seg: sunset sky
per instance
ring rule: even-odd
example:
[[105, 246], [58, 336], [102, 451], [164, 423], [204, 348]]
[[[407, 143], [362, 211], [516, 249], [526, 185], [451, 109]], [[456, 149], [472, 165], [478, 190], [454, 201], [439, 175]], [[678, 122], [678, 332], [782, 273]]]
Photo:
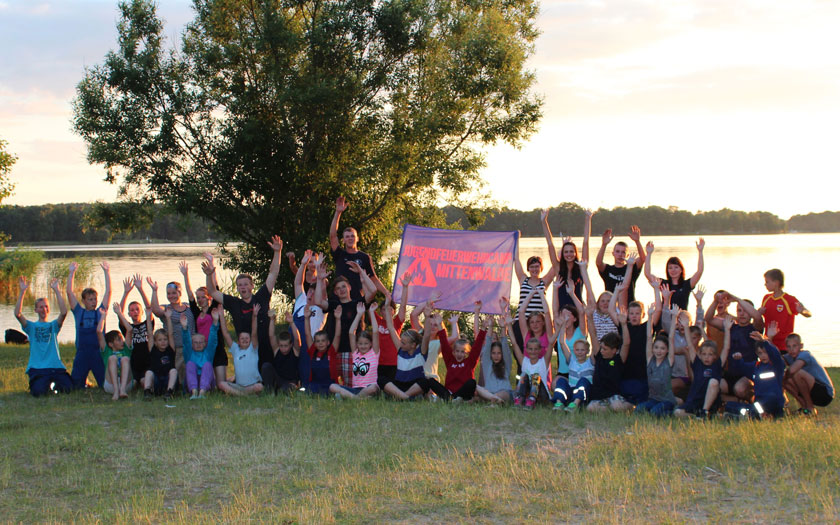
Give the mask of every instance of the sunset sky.
[[[840, 30], [840, 1], [713, 0], [664, 2], [611, 0], [607, 2], [544, 1], [537, 23], [542, 32], [531, 65], [539, 78], [535, 91], [545, 97], [544, 116], [538, 132], [519, 150], [504, 145], [487, 149], [487, 193], [501, 204], [528, 210], [570, 200], [588, 207], [675, 205], [688, 210], [713, 209], [767, 210], [786, 218], [793, 214], [840, 209], [834, 191], [823, 191], [840, 176]], [[85, 66], [97, 65], [115, 44], [116, 1], [68, 0], [57, 2], [0, 0], [0, 47], [4, 61], [0, 75], [0, 137], [10, 142], [8, 148], [20, 157], [12, 172], [18, 190], [6, 203], [22, 205], [116, 199], [116, 187], [103, 182], [103, 168], [86, 164], [84, 143], [71, 131], [71, 98]], [[169, 36], [175, 39], [192, 15], [189, 1], [163, 0], [159, 5]]]

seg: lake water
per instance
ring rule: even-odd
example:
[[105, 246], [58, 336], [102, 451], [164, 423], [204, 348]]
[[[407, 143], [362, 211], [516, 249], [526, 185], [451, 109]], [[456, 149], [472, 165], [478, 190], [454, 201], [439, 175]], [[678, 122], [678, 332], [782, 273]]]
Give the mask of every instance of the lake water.
[[[727, 289], [758, 304], [766, 292], [763, 285], [763, 273], [770, 268], [781, 268], [785, 273], [785, 290], [799, 299], [813, 314], [813, 318], [796, 318], [796, 331], [803, 336], [805, 346], [825, 365], [840, 366], [840, 350], [836, 343], [840, 337], [840, 323], [831, 317], [835, 301], [840, 295], [840, 281], [821, 275], [840, 261], [840, 234], [788, 234], [782, 235], [732, 236], [706, 236], [705, 269], [701, 282], [708, 290], [704, 304], [710, 304], [713, 291]], [[213, 243], [189, 244], [155, 244], [33, 247], [46, 252], [48, 258], [86, 257], [95, 261], [108, 260], [111, 266], [112, 282], [112, 301], [119, 301], [123, 292], [122, 279], [138, 271], [158, 281], [162, 295], [165, 282], [182, 280], [177, 265], [182, 258], [188, 262], [193, 289], [203, 285], [205, 281], [200, 265], [205, 251], [219, 255]], [[684, 236], [643, 237], [643, 243], [652, 240], [656, 246], [652, 268], [655, 275], [662, 277], [665, 272], [665, 260], [676, 255], [683, 261], [688, 277], [694, 273], [697, 263], [696, 238]], [[532, 255], [540, 255], [547, 264], [548, 250], [542, 238], [522, 238], [519, 253], [523, 261]], [[590, 271], [596, 295], [604, 288], [594, 266], [594, 260], [600, 245], [600, 236], [591, 239], [590, 256]], [[20, 328], [13, 316], [13, 304], [1, 304], [0, 309], [0, 328]], [[637, 298], [647, 304], [653, 302], [653, 293], [642, 275], [636, 285]], [[72, 342], [75, 336], [73, 322], [66, 322], [58, 338], [63, 342]], [[37, 295], [45, 295], [46, 283], [42, 273], [34, 284]], [[101, 293], [103, 289], [102, 271], [97, 267], [92, 284]], [[221, 282], [228, 282], [234, 273], [220, 268], [219, 277]], [[31, 319], [36, 318], [31, 300], [24, 307], [24, 314]], [[513, 282], [511, 296], [518, 297], [518, 283]], [[128, 300], [139, 300], [137, 292], [133, 291]], [[53, 297], [51, 304], [53, 315], [58, 311]], [[612, 258], [608, 249], [604, 262], [611, 263]], [[115, 316], [111, 311], [108, 322], [113, 326]], [[628, 238], [617, 237], [614, 241], [623, 240], [633, 246]], [[693, 299], [689, 306], [693, 314], [694, 304]], [[582, 239], [574, 238], [580, 248]]]

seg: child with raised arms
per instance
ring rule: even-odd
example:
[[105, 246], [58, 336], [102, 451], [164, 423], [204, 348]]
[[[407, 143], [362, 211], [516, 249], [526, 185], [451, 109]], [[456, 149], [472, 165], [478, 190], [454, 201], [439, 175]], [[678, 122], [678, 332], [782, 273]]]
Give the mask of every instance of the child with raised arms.
[[[149, 309], [150, 303], [142, 288], [142, 277], [137, 274], [126, 278], [123, 282], [124, 286], [124, 293], [120, 302], [121, 311], [125, 312], [126, 304], [128, 296], [133, 289], [137, 288], [144, 303], [144, 308], [139, 302], [135, 301], [128, 303], [128, 318], [132, 327], [132, 338], [131, 345], [133, 349], [130, 358], [131, 369], [134, 380], [145, 389], [144, 380], [145, 371], [149, 368], [150, 344], [150, 337], [153, 331], [147, 331], [147, 324], [143, 317], [143, 311]], [[121, 323], [118, 329], [126, 336], [125, 327]]]
[[257, 394], [263, 391], [262, 379], [259, 373], [258, 332], [258, 316], [262, 306], [258, 303], [254, 303], [253, 310], [251, 332], [238, 332], [237, 341], [233, 341], [225, 323], [220, 328], [226, 343], [230, 348], [233, 361], [235, 378], [233, 382], [226, 380], [218, 383], [219, 390], [231, 395], [242, 395]]
[[[590, 344], [585, 338], [576, 340], [573, 344], [573, 353], [569, 348], [566, 338], [561, 335], [558, 339], [561, 351], [557, 358], [565, 360], [568, 371], [568, 378], [558, 375], [555, 381], [552, 400], [555, 410], [564, 409], [568, 411], [574, 411], [584, 406], [588, 399], [593, 378], [594, 368], [593, 362], [590, 358]], [[557, 334], [565, 334], [567, 325], [573, 321], [570, 313], [562, 312], [555, 321]]]
[[[213, 299], [206, 286], [201, 286], [193, 292], [190, 282], [188, 271], [188, 266], [185, 261], [181, 261], [179, 268], [183, 276], [189, 303], [189, 307], [193, 317], [196, 332], [202, 334], [207, 339], [213, 323], [211, 311], [218, 306], [219, 302]], [[227, 368], [229, 363], [223, 335], [218, 332], [217, 337], [217, 345], [213, 360], [213, 364], [215, 379], [217, 385], [227, 380]], [[215, 273], [210, 276], [213, 282], [214, 290], [218, 290]], [[216, 329], [221, 331], [221, 326]]]
[[268, 315], [272, 326], [269, 327], [269, 340], [275, 357], [272, 362], [263, 364], [260, 370], [260, 374], [265, 388], [276, 393], [290, 393], [300, 388], [299, 362], [301, 345], [299, 333], [293, 319], [292, 313], [287, 313], [285, 319], [289, 326], [289, 330], [284, 331], [277, 335], [275, 323], [276, 315], [275, 310], [269, 310]]
[[628, 331], [630, 335], [630, 345], [627, 359], [622, 370], [621, 393], [628, 401], [634, 404], [638, 404], [647, 400], [649, 391], [647, 365], [650, 360], [647, 354], [648, 337], [661, 318], [661, 300], [659, 289], [654, 285], [655, 302], [649, 312], [649, 319], [642, 322], [645, 313], [643, 304], [638, 301], [633, 301], [627, 306], [628, 326]]
[[797, 334], [793, 333], [787, 336], [786, 341], [787, 353], [783, 357], [788, 366], [784, 381], [784, 388], [796, 398], [800, 406], [799, 412], [804, 415], [816, 415], [816, 406], [825, 407], [833, 400], [834, 394], [833, 383], [825, 370], [811, 353], [803, 348], [801, 337]]
[[379, 304], [375, 303], [370, 304], [369, 314], [371, 326], [371, 332], [363, 331], [357, 333], [357, 328], [365, 314], [365, 306], [360, 301], [357, 305], [357, 312], [349, 333], [353, 364], [351, 385], [346, 386], [333, 383], [329, 388], [330, 393], [336, 394], [337, 398], [358, 399], [368, 398], [379, 393], [379, 388], [377, 383], [378, 375], [378, 366], [380, 355], [380, 341], [377, 316], [374, 314]]
[[[500, 301], [501, 310], [506, 313], [500, 334], [494, 333], [492, 337], [486, 337], [482, 350], [480, 359], [481, 365], [481, 373], [483, 377], [483, 385], [477, 387], [477, 391], [484, 390], [489, 394], [496, 396], [502, 402], [511, 402], [514, 396], [510, 381], [510, 374], [512, 362], [512, 357], [508, 339], [513, 321], [509, 314], [509, 301], [505, 296]], [[488, 316], [485, 322], [485, 330], [490, 331], [493, 316]]]
[[[376, 377], [384, 377], [392, 379], [396, 373], [397, 357], [397, 347], [393, 344], [386, 321], [377, 310], [373, 311], [377, 321], [379, 343], [380, 349], [378, 359], [378, 368]], [[393, 320], [393, 324], [399, 337], [402, 330], [406, 317], [409, 287], [414, 277], [412, 273], [405, 273], [401, 279], [402, 291], [399, 308]]]
[[315, 394], [326, 395], [331, 384], [339, 382], [339, 378], [343, 379], [340, 369], [339, 359], [336, 348], [341, 338], [342, 326], [343, 307], [340, 303], [332, 310], [335, 317], [334, 338], [330, 341], [328, 334], [325, 330], [316, 331], [313, 338], [310, 320], [312, 314], [312, 308], [306, 307], [304, 311], [305, 318], [304, 325], [309, 363], [309, 375], [305, 383], [306, 392]]
[[632, 409], [633, 405], [622, 396], [620, 387], [623, 369], [628, 356], [630, 343], [626, 312], [621, 312], [618, 317], [622, 330], [622, 337], [615, 333], [608, 333], [599, 341], [600, 351], [594, 354], [592, 358], [594, 366], [593, 378], [591, 392], [591, 399], [587, 406], [587, 410], [591, 412], [597, 412], [609, 410], [616, 411], [624, 411]]
[[[220, 306], [212, 311], [213, 326], [211, 328], [209, 338], [205, 338], [202, 334], [197, 333], [190, 335], [187, 324], [188, 320], [186, 316], [180, 316], [180, 320], [185, 366], [187, 387], [191, 394], [190, 400], [201, 399], [215, 386], [215, 376], [212, 364], [217, 345], [218, 332], [216, 329], [220, 322], [224, 322], [222, 306]], [[173, 315], [170, 313], [170, 324]]]
[[[647, 363], [646, 367], [648, 391], [646, 400], [636, 405], [636, 413], [649, 413], [657, 417], [661, 417], [671, 415], [676, 407], [677, 401], [673, 393], [671, 385], [671, 371], [674, 361], [674, 348], [669, 343], [669, 338], [663, 335], [657, 335], [654, 339], [652, 327], [647, 326], [646, 335], [646, 357]], [[656, 305], [651, 305], [650, 312], [654, 312]]]
[[[432, 331], [430, 338], [422, 338], [422, 345], [425, 345], [423, 349], [426, 355], [424, 367], [424, 374], [426, 379], [439, 381], [439, 375], [438, 371], [441, 358], [440, 351], [440, 342], [434, 336], [443, 328], [442, 323], [442, 318], [434, 315], [429, 326]], [[419, 320], [421, 313], [433, 310], [435, 302], [440, 299], [441, 295], [439, 291], [435, 290], [427, 300], [420, 303], [414, 308], [410, 314], [410, 321], [412, 328], [419, 333], [423, 332], [422, 326]], [[450, 325], [451, 332], [448, 339], [450, 345], [460, 337], [458, 322], [460, 314], [456, 312], [453, 316], [454, 324]]]
[[154, 314], [150, 308], [146, 311], [147, 333], [151, 333], [153, 345], [149, 353], [149, 366], [143, 371], [144, 399], [151, 400], [153, 396], [164, 395], [165, 399], [169, 399], [174, 393], [178, 381], [177, 371], [174, 365], [175, 361], [174, 340], [171, 312], [165, 315], [165, 328], [153, 332]]
[[[731, 319], [727, 319], [724, 323], [724, 346], [719, 355], [715, 342], [710, 340], [704, 341], [698, 349], [691, 337], [687, 338], [688, 359], [693, 377], [686, 401], [675, 410], [674, 415], [679, 416], [688, 416], [693, 414], [699, 418], [703, 419], [707, 418], [719, 408], [720, 404], [719, 394], [723, 368], [727, 361], [730, 345], [730, 329], [732, 325]], [[689, 334], [690, 320], [688, 314], [673, 307], [672, 316], [674, 320], [669, 332], [669, 344], [674, 347], [675, 343], [676, 322], [681, 325], [685, 333]]]
[[[570, 348], [574, 348], [576, 342], [580, 340], [587, 341], [587, 334], [591, 333], [591, 324], [590, 320], [594, 307], [585, 306], [572, 292], [571, 285], [568, 281], [565, 285], [569, 294], [572, 298], [573, 304], [568, 304], [558, 307], [559, 303], [556, 298], [558, 294], [553, 292], [554, 298], [553, 310], [557, 316], [568, 316], [568, 320], [565, 324], [565, 333], [557, 335], [558, 339], [555, 349], [558, 355], [558, 364], [556, 372], [557, 376], [568, 378], [569, 372], [567, 360], [561, 358], [562, 352], [559, 341], [561, 335], [565, 340], [566, 345]], [[582, 260], [579, 264], [582, 268], [582, 274], [585, 270], [587, 262]], [[561, 286], [560, 282], [554, 281], [555, 288]]]
[[109, 264], [103, 261], [100, 265], [104, 272], [105, 290], [101, 303], [97, 306], [97, 292], [92, 288], [87, 288], [82, 291], [80, 304], [74, 293], [74, 276], [79, 266], [75, 261], [70, 263], [66, 290], [69, 308], [73, 312], [76, 328], [76, 351], [71, 374], [72, 381], [76, 389], [85, 388], [88, 375], [91, 371], [99, 387], [104, 386], [105, 376], [105, 368], [100, 353], [100, 346], [97, 331], [101, 321], [107, 314], [107, 305], [110, 301], [111, 295], [110, 268]]
[[38, 317], [36, 321], [28, 321], [22, 312], [22, 306], [23, 298], [29, 286], [25, 278], [20, 276], [19, 281], [20, 293], [16, 304], [14, 313], [22, 328], [29, 338], [29, 358], [25, 372], [29, 377], [29, 385], [30, 393], [36, 397], [50, 393], [66, 393], [71, 391], [73, 387], [73, 382], [60, 358], [57, 336], [67, 315], [67, 307], [59, 289], [58, 279], [54, 278], [50, 281], [50, 287], [56, 295], [60, 312], [58, 317], [50, 322], [46, 320], [50, 310], [49, 304], [46, 298], [39, 298], [35, 300], [35, 311]]
[[750, 403], [726, 402], [725, 409], [727, 413], [755, 419], [760, 419], [770, 417], [781, 417], [784, 413], [785, 398], [784, 397], [783, 384], [786, 365], [780, 351], [771, 342], [776, 332], [776, 325], [771, 322], [767, 330], [767, 336], [755, 330], [750, 336], [761, 344], [756, 349], [757, 358], [752, 378], [754, 385], [754, 401]]
[[515, 357], [521, 366], [521, 372], [514, 396], [514, 406], [531, 410], [538, 400], [548, 402], [549, 396], [548, 389], [551, 383], [550, 372], [550, 366], [552, 351], [552, 347], [548, 347], [541, 357], [543, 349], [540, 340], [535, 337], [526, 340], [526, 346], [524, 354], [514, 339], [511, 340]]
[[399, 348], [398, 353], [397, 370], [393, 379], [382, 378], [378, 379], [380, 389], [387, 394], [400, 400], [408, 400], [415, 396], [425, 395], [429, 390], [429, 385], [424, 372], [424, 365], [427, 357], [428, 341], [432, 332], [432, 318], [430, 305], [425, 306], [425, 326], [422, 338], [416, 330], [412, 329], [404, 330], [398, 337], [393, 327], [392, 312], [389, 305], [384, 306], [384, 315], [394, 345]]
[[133, 328], [123, 314], [119, 303], [115, 302], [112, 306], [120, 321], [125, 328], [126, 334], [125, 339], [119, 330], [113, 330], [104, 335], [105, 315], [100, 318], [97, 332], [103, 364], [106, 368], [106, 376], [103, 388], [104, 392], [113, 394], [112, 399], [126, 398], [134, 383], [131, 377], [130, 358], [132, 347], [126, 340], [131, 341]]

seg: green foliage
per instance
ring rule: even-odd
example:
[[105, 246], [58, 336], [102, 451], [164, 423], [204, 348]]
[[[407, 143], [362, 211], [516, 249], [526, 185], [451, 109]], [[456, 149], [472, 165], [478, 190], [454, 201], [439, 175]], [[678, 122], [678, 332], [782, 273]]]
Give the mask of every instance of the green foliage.
[[61, 283], [65, 283], [69, 274], [69, 264], [74, 261], [79, 265], [74, 276], [74, 281], [75, 291], [79, 292], [83, 289], [90, 286], [99, 267], [90, 257], [78, 257], [76, 258], [53, 258], [46, 261], [44, 272], [44, 284], [46, 287], [52, 279], [57, 278]]
[[840, 231], [840, 212], [834, 212], [827, 211], [820, 213], [811, 213], [804, 215], [795, 215], [790, 218], [788, 222], [788, 227], [790, 231], [797, 232], [812, 232], [816, 233], [827, 232], [836, 232]]
[[[7, 141], [0, 139], [0, 204], [7, 197], [12, 194], [15, 185], [10, 180], [10, 175], [11, 169], [18, 159], [16, 156], [6, 151]], [[11, 237], [0, 231], [0, 246]]]
[[0, 298], [6, 299], [11, 298], [16, 298], [18, 293], [18, 278], [24, 277], [31, 283], [37, 271], [37, 268], [44, 256], [43, 252], [35, 250], [23, 249], [8, 250], [4, 248], [0, 248]]
[[[76, 90], [74, 128], [87, 142], [89, 161], [105, 165], [108, 180], [121, 182], [125, 200], [154, 202], [210, 220], [227, 239], [244, 242], [230, 253], [229, 266], [265, 276], [271, 255], [265, 241], [276, 232], [291, 250], [325, 249], [335, 197], [346, 196], [351, 206], [341, 223], [359, 229], [362, 245], [376, 261], [400, 235], [402, 222], [442, 226], [445, 218], [436, 205], [442, 197], [456, 202], [480, 185], [481, 145], [500, 141], [517, 144], [535, 130], [542, 102], [530, 92], [535, 76], [524, 68], [537, 36], [535, 0], [440, 1], [410, 0], [329, 2], [264, 0], [195, 0], [195, 19], [186, 27], [180, 52], [168, 48], [152, 1], [135, 0], [120, 3], [119, 48], [107, 54], [103, 64], [90, 68]], [[289, 292], [291, 276], [283, 273], [279, 285]]]

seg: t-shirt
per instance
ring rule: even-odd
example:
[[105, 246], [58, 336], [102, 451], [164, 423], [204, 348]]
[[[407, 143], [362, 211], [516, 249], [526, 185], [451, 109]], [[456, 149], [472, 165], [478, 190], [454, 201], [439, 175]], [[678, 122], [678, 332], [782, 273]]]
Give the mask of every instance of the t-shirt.
[[[530, 278], [526, 277], [520, 284], [520, 292], [518, 308], [514, 320], [518, 321], [521, 312], [525, 311], [526, 317], [537, 312], [543, 312], [543, 304], [541, 296], [544, 297], [546, 287], [544, 281], [540, 277], [538, 284], [533, 287], [530, 283]], [[534, 287], [538, 290], [532, 297], [530, 302], [527, 305], [523, 304]]]
[[[604, 283], [605, 291], [614, 292], [616, 286], [624, 281], [626, 270], [626, 264], [620, 268], [615, 265], [605, 265], [604, 270], [599, 273]], [[641, 268], [634, 263], [631, 278], [631, 282], [628, 291], [628, 303], [635, 300], [635, 288], [636, 282], [641, 272]]]
[[424, 373], [426, 378], [439, 380], [438, 367], [438, 363], [440, 356], [440, 342], [437, 340], [429, 340], [426, 358], [424, 364]]
[[824, 369], [813, 356], [810, 351], [802, 350], [794, 360], [788, 353], [783, 356], [788, 365], [793, 365], [796, 360], [801, 361], [805, 363], [802, 369], [813, 377], [816, 382], [826, 387], [829, 396], [834, 397], [834, 389], [832, 381]]
[[551, 385], [549, 375], [549, 370], [544, 358], [538, 358], [536, 363], [532, 363], [529, 357], [524, 357], [521, 368], [521, 372], [523, 376], [530, 376], [536, 374], [540, 376], [542, 384], [544, 385], [547, 390], [551, 391]]
[[174, 368], [175, 357], [175, 353], [174, 349], [168, 346], [162, 351], [154, 346], [149, 353], [149, 365], [148, 370], [152, 371], [155, 376], [164, 376], [168, 374], [170, 370]]
[[[357, 299], [352, 299], [346, 303], [342, 303], [336, 298], [329, 299], [329, 306], [327, 314], [327, 326], [326, 330], [330, 338], [334, 337], [335, 329], [335, 310], [340, 304], [342, 308], [341, 319], [341, 325], [339, 345], [336, 351], [339, 353], [347, 353], [351, 352], [349, 337], [349, 331], [357, 312], [357, 304], [364, 301]], [[360, 323], [358, 329], [362, 329], [362, 323]]]
[[[558, 288], [558, 308], [561, 308], [566, 305], [574, 305], [574, 301], [570, 295], [569, 295], [565, 285]], [[583, 282], [582, 278], [578, 276], [573, 280], [574, 286], [574, 293], [578, 300], [582, 300]], [[558, 277], [565, 281], [567, 276], [565, 270], [565, 261], [561, 261], [561, 273]]]
[[[132, 329], [132, 339], [131, 344], [133, 348], [130, 359], [131, 363], [132, 374], [135, 380], [142, 378], [145, 371], [149, 369], [149, 349], [147, 329], [147, 325], [145, 321], [137, 323], [131, 323]], [[119, 327], [120, 332], [125, 336], [126, 330], [124, 326], [120, 322]]]
[[[182, 340], [182, 334], [180, 328], [180, 320], [183, 315], [187, 320], [187, 328], [190, 335], [195, 334], [196, 332], [196, 328], [195, 319], [192, 311], [189, 306], [190, 305], [180, 304], [185, 307], [182, 311], [179, 311], [169, 305], [165, 306], [171, 313], [171, 320], [173, 328], [173, 335], [174, 343], [176, 348], [183, 348], [184, 344]], [[158, 316], [160, 319], [163, 326], [165, 326], [166, 322], [165, 316]]]
[[27, 321], [24, 331], [30, 339], [30, 354], [26, 369], [26, 373], [31, 369], [66, 369], [60, 358], [57, 336], [61, 327], [58, 322], [58, 318], [50, 322], [32, 321]]
[[[324, 326], [325, 315], [322, 309], [318, 306], [312, 305], [311, 308], [310, 325], [311, 333], [314, 334], [320, 330]], [[304, 309], [308, 300], [305, 292], [297, 296], [293, 309], [293, 319], [305, 319], [305, 314]], [[301, 330], [303, 329], [303, 325], [301, 325]], [[300, 334], [304, 334], [302, 330]]]
[[288, 353], [284, 354], [280, 351], [275, 354], [272, 364], [279, 378], [284, 381], [295, 382], [299, 381], [299, 357], [295, 355], [294, 350], [290, 349]]
[[492, 338], [486, 338], [481, 353], [481, 369], [484, 380], [484, 388], [493, 393], [511, 389], [510, 381], [511, 357], [511, 351], [506, 337], [502, 337], [500, 342], [502, 347], [502, 357], [504, 368], [504, 377], [500, 378], [494, 373], [491, 355]]
[[406, 350], [399, 349], [398, 354], [397, 368], [394, 379], [397, 381], [404, 382], [414, 381], [424, 376], [424, 366], [427, 356], [421, 353], [419, 349], [415, 350], [413, 354], [409, 354]]
[[270, 345], [268, 329], [271, 324], [267, 315], [270, 306], [271, 292], [264, 283], [251, 298], [251, 302], [246, 302], [240, 298], [224, 294], [223, 299], [224, 308], [230, 313], [236, 334], [245, 332], [250, 334], [253, 309], [253, 305], [258, 303], [261, 307], [257, 318], [258, 348], [260, 366], [264, 363], [273, 361], [273, 351]]
[[774, 298], [772, 294], [765, 295], [762, 301], [762, 305], [765, 309], [764, 315], [765, 325], [765, 333], [771, 322], [776, 322], [777, 326], [777, 334], [773, 337], [772, 342], [777, 348], [782, 349], [786, 348], [785, 340], [788, 335], [793, 333], [795, 316], [799, 313], [796, 307], [799, 302], [795, 297], [784, 292], [780, 298]]
[[[570, 387], [575, 387], [581, 379], [585, 379], [591, 383], [593, 379], [594, 367], [590, 358], [588, 356], [582, 363], [578, 361], [573, 352], [571, 352], [568, 364], [569, 375], [568, 379]], [[565, 360], [564, 354], [561, 359]]]
[[[555, 345], [557, 350], [558, 360], [557, 375], [565, 375], [570, 373], [569, 367], [564, 355], [559, 340]], [[586, 340], [586, 338], [581, 330], [579, 326], [574, 328], [575, 329], [571, 337], [566, 340], [566, 344], [573, 355], [574, 343], [580, 340]], [[595, 345], [597, 352], [597, 342]]]
[[[379, 342], [380, 349], [379, 360], [379, 364], [385, 366], [395, 366], [397, 363], [397, 350], [391, 338], [389, 330], [383, 318], [376, 311], [375, 316], [378, 324]], [[401, 334], [404, 320], [400, 319], [398, 315], [393, 316], [393, 324], [398, 339]]]
[[[194, 319], [196, 332], [204, 336], [206, 340], [209, 340], [210, 329], [213, 324], [212, 316], [209, 312], [213, 310], [219, 303], [213, 299], [210, 305], [208, 312], [205, 314], [195, 301], [190, 301], [189, 305]], [[217, 329], [217, 338], [216, 353], [225, 353], [224, 340], [221, 330], [221, 325]]]
[[592, 315], [594, 325], [596, 330], [596, 336], [599, 342], [607, 333], [618, 333], [618, 329], [609, 314], [606, 314], [596, 311]]
[[353, 363], [351, 384], [353, 388], [363, 388], [372, 384], [376, 384], [378, 376], [379, 355], [372, 348], [365, 353], [353, 352], [352, 357]]
[[[729, 356], [727, 362], [727, 370], [731, 375], [751, 377], [754, 370], [755, 364], [757, 357], [755, 350], [755, 341], [749, 336], [756, 329], [752, 324], [745, 326], [734, 324], [730, 330], [730, 345]], [[738, 353], [742, 354], [740, 359], [733, 357]], [[719, 350], [723, 350], [719, 346]]]
[[101, 356], [105, 365], [107, 366], [110, 356], [116, 356], [117, 358], [118, 366], [122, 364], [120, 362], [123, 357], [131, 358], [130, 357], [132, 353], [132, 348], [127, 340], [121, 350], [115, 350], [108, 346], [103, 350], [101, 352]]
[[349, 281], [351, 289], [351, 297], [354, 299], [364, 299], [364, 292], [360, 275], [352, 271], [347, 263], [350, 262], [356, 262], [368, 276], [373, 276], [373, 267], [371, 258], [367, 253], [360, 251], [350, 254], [344, 249], [340, 247], [332, 251], [332, 255], [336, 270], [336, 276], [343, 276]]
[[106, 307], [101, 304], [96, 310], [86, 310], [79, 302], [72, 310], [74, 317], [76, 332], [76, 338], [75, 342], [77, 349], [94, 349], [99, 350], [99, 343], [97, 335], [97, 327], [102, 316], [102, 312], [106, 311]]
[[688, 307], [689, 300], [693, 289], [691, 285], [690, 279], [684, 279], [681, 283], [675, 284], [669, 279], [664, 281], [663, 281], [673, 293], [670, 299], [670, 304], [678, 306], [685, 311]]
[[258, 353], [252, 344], [243, 349], [235, 342], [231, 345], [230, 349], [234, 365], [235, 381], [237, 385], [244, 386], [249, 386], [262, 381], [259, 371], [258, 363], [259, 359]]
[[445, 380], [445, 386], [450, 392], [455, 393], [468, 381], [473, 378], [475, 367], [480, 356], [480, 349], [484, 342], [486, 335], [486, 331], [482, 330], [478, 333], [469, 353], [462, 361], [456, 361], [451, 347], [447, 339], [447, 334], [445, 330], [440, 330], [438, 334], [441, 350], [447, 369]]
[[650, 324], [646, 321], [638, 325], [633, 325], [628, 323], [628, 329], [630, 336], [630, 344], [627, 358], [623, 370], [622, 379], [645, 380], [648, 376], [647, 369], [645, 361], [646, 357], [647, 334], [650, 329]]
[[670, 364], [667, 357], [657, 365], [655, 357], [651, 357], [647, 364], [646, 370], [648, 389], [648, 397], [656, 401], [676, 403], [676, 399], [673, 393], [671, 381], [672, 373]]
[[620, 386], [623, 368], [624, 364], [618, 351], [611, 359], [605, 359], [600, 352], [596, 352], [595, 358], [592, 389], [591, 390], [591, 399], [596, 400], [608, 399], [614, 395], [620, 395]]
[[722, 364], [720, 358], [715, 358], [710, 365], [705, 365], [697, 355], [692, 363], [693, 379], [686, 400], [686, 404], [705, 399], [706, 390], [711, 379], [721, 380], [722, 374]]

